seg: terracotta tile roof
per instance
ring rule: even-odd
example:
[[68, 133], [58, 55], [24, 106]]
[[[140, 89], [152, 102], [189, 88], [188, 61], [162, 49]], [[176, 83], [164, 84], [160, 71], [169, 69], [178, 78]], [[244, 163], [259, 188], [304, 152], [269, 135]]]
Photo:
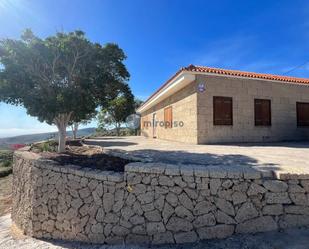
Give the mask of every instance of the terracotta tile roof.
[[189, 65], [188, 67], [185, 67], [180, 70], [183, 71], [199, 72], [204, 73], [210, 73], [222, 75], [227, 75], [232, 76], [243, 77], [254, 78], [270, 80], [280, 81], [290, 83], [309, 84], [309, 79], [303, 78], [292, 77], [288, 76], [284, 76], [268, 74], [249, 72], [234, 70], [229, 70], [225, 69], [215, 68], [200, 66]]
[[203, 66], [197, 66], [190, 64], [192, 65], [186, 66], [188, 67], [183, 67], [179, 70], [169, 79], [158, 89], [148, 98], [140, 108], [145, 105], [148, 101], [170, 83], [175, 78], [181, 73], [184, 72], [203, 73], [207, 73], [217, 75], [223, 75], [239, 77], [243, 77], [257, 79], [262, 79], [269, 80], [280, 81], [284, 83], [289, 83], [304, 84], [309, 86], [309, 79], [286, 76], [275, 75], [269, 74], [258, 73], [242, 71], [225, 69], [215, 68]]

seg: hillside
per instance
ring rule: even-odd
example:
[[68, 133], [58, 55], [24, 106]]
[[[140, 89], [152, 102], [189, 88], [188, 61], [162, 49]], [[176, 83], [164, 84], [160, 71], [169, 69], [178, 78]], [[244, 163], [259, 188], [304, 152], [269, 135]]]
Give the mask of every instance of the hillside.
[[[16, 136], [14, 137], [0, 138], [0, 149], [4, 149], [9, 148], [13, 144], [27, 144], [44, 140], [57, 137], [57, 132], [52, 132], [48, 133], [43, 133], [24, 135]], [[83, 128], [85, 129], [80, 129], [78, 132], [78, 136], [87, 136], [95, 132], [95, 128]], [[66, 135], [71, 136], [72, 135], [72, 131], [68, 131]]]

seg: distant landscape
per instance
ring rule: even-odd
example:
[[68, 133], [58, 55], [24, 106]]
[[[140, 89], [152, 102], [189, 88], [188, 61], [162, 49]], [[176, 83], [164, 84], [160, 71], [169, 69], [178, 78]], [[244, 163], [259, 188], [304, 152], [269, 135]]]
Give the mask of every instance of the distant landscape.
[[[57, 138], [57, 132], [51, 132], [49, 133], [42, 133], [25, 135], [15, 136], [14, 137], [0, 138], [0, 149], [6, 149], [11, 148], [11, 145], [16, 144], [27, 144], [36, 142], [44, 140], [53, 138]], [[95, 132], [95, 128], [86, 128], [78, 130], [78, 135], [79, 137], [86, 136], [93, 134]], [[72, 132], [68, 130], [67, 134], [68, 136], [72, 136]]]

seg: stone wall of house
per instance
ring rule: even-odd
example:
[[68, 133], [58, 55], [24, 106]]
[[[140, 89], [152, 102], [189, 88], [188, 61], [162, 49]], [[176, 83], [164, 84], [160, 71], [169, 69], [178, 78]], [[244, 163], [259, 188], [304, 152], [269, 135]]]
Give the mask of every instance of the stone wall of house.
[[278, 175], [266, 174], [247, 167], [236, 171], [231, 168], [205, 167], [192, 165], [180, 166], [157, 163], [131, 163], [126, 165], [124, 174], [94, 170], [72, 166], [60, 166], [51, 161], [39, 159], [29, 160], [29, 152], [18, 152], [15, 154], [13, 196], [14, 201], [12, 219], [25, 233], [38, 238], [51, 238], [113, 244], [125, 243], [136, 244], [187, 243], [205, 239], [224, 238], [236, 233], [253, 233], [309, 225], [309, 176], [284, 174]]
[[[257, 79], [249, 79], [233, 77], [209, 75], [197, 75], [196, 82], [205, 84], [206, 91], [197, 93], [197, 110], [198, 144], [209, 143], [236, 142], [265, 142], [278, 141], [309, 140], [309, 131], [308, 127], [297, 127], [297, 120], [296, 102], [305, 102], [309, 103], [309, 85], [287, 83]], [[213, 125], [213, 96], [229, 97], [232, 97], [233, 105], [233, 125]], [[254, 99], [267, 99], [271, 101], [271, 126], [255, 126]]]
[[[152, 138], [155, 136], [156, 138], [170, 140], [178, 141], [197, 144], [197, 97], [195, 83], [191, 83], [176, 93], [164, 100], [148, 110], [142, 113], [141, 123], [141, 135]], [[173, 122], [177, 123], [171, 128], [166, 128], [159, 123], [164, 121], [164, 109], [168, 107], [172, 107], [172, 112]], [[152, 124], [153, 120], [153, 116], [155, 113], [155, 119], [158, 123], [154, 128]], [[142, 125], [145, 122], [150, 122], [151, 125], [147, 126]]]

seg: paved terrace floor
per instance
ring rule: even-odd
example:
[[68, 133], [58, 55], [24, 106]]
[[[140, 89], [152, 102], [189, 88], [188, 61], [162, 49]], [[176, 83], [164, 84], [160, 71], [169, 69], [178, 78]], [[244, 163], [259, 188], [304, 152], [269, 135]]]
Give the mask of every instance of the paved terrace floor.
[[248, 167], [268, 173], [277, 173], [302, 175], [307, 179], [309, 175], [309, 142], [262, 143], [249, 144], [245, 143], [241, 144], [217, 145], [195, 145], [157, 139], [153, 139], [137, 136], [130, 137], [106, 137], [89, 139], [85, 142], [90, 145], [97, 145], [102, 147], [107, 151], [111, 153], [116, 153], [124, 154], [148, 161], [155, 162], [163, 162], [173, 164], [191, 164], [208, 166], [241, 168]]

